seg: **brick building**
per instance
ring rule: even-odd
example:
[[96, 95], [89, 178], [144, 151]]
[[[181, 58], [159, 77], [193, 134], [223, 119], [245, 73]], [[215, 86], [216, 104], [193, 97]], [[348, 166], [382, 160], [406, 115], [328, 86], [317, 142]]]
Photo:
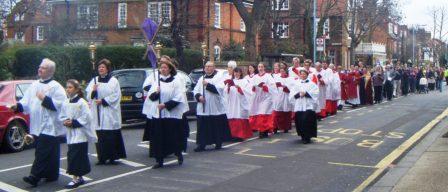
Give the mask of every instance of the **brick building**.
[[[309, 53], [308, 58], [312, 58], [309, 50], [313, 49], [307, 45], [310, 43], [310, 33], [312, 33], [312, 25], [307, 23], [311, 17], [305, 10], [309, 8], [305, 1], [285, 0], [272, 0], [270, 13], [267, 17], [267, 21], [260, 32], [259, 39], [260, 42], [259, 51], [262, 55], [274, 53], [304, 54]], [[345, 1], [339, 1], [329, 9], [325, 10], [327, 3], [331, 1], [322, 0], [318, 0], [317, 5], [317, 15], [326, 19], [322, 26], [322, 36], [325, 40], [325, 52], [318, 52], [318, 58], [322, 58], [324, 55], [333, 63], [337, 65], [344, 65], [348, 62], [347, 51], [347, 35], [343, 27], [344, 22], [343, 15], [340, 10], [344, 10], [346, 3]]]
[[[173, 14], [172, 11], [171, 1], [165, 0], [71, 0], [47, 0], [36, 13], [28, 16], [15, 16], [14, 12], [8, 22], [8, 39], [19, 39], [23, 41], [27, 44], [34, 44], [51, 43], [53, 35], [55, 30], [68, 29], [72, 31], [69, 42], [70, 44], [81, 45], [86, 45], [93, 41], [98, 45], [133, 45], [135, 46], [144, 45], [144, 39], [139, 27], [142, 21], [148, 17], [156, 21], [160, 21], [164, 17], [164, 23], [162, 26], [169, 32], [170, 23]], [[230, 3], [221, 3], [217, 0], [189, 0], [187, 15], [181, 15], [185, 19], [184, 36], [193, 48], [199, 49], [201, 42], [208, 42], [210, 54], [219, 61], [220, 54], [223, 47], [233, 41], [237, 43], [243, 43], [245, 35], [245, 26], [235, 7]], [[16, 25], [17, 22], [24, 22], [20, 29]]]

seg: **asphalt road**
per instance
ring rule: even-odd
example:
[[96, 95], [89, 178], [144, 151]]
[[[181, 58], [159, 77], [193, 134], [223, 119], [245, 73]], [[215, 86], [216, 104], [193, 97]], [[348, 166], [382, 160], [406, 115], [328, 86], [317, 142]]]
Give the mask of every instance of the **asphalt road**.
[[[241, 192], [264, 191], [329, 191], [333, 192], [344, 191], [352, 191], [377, 169], [375, 165], [415, 133], [441, 113], [448, 107], [448, 93], [431, 92], [431, 94], [413, 95], [396, 99], [382, 104], [354, 109], [346, 108], [335, 117], [331, 117], [319, 122], [319, 136], [312, 145], [302, 145], [295, 132], [272, 135], [267, 139], [253, 138], [241, 143], [226, 143], [223, 149], [218, 151], [210, 150], [199, 153], [193, 152], [195, 139], [196, 121], [190, 121], [191, 133], [189, 146], [183, 166], [178, 166], [174, 156], [165, 161], [166, 168], [154, 170], [149, 168], [156, 162], [148, 157], [148, 143], [141, 143], [142, 131], [141, 126], [124, 128], [123, 133], [128, 155], [127, 159], [118, 165], [104, 166], [92, 166], [92, 172], [87, 175], [89, 181], [78, 191], [223, 191]], [[33, 158], [34, 149], [30, 149], [19, 153], [9, 154], [0, 154], [0, 191], [60, 191], [71, 178], [62, 174], [58, 182], [44, 184], [36, 188], [30, 188], [22, 181], [22, 177], [28, 175]], [[94, 145], [90, 145], [91, 164], [96, 162]], [[66, 159], [62, 158], [61, 163], [61, 173], [65, 173]], [[67, 147], [63, 143], [61, 155], [66, 158]]]

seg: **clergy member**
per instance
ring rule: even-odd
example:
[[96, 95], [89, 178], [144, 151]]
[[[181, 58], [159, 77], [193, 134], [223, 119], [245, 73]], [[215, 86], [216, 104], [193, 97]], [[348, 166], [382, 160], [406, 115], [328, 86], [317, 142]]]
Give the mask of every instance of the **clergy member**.
[[225, 103], [223, 95], [224, 85], [222, 74], [218, 73], [215, 69], [214, 63], [209, 61], [205, 66], [205, 75], [200, 78], [193, 91], [195, 97], [198, 102], [197, 107], [197, 114], [198, 118], [197, 123], [197, 148], [193, 151], [200, 152], [205, 150], [206, 145], [214, 144], [216, 149], [222, 149], [222, 143], [230, 138], [230, 132], [224, 104]]
[[298, 134], [302, 139], [302, 143], [306, 144], [310, 143], [312, 137], [317, 137], [317, 120], [315, 110], [317, 106], [318, 98], [319, 94], [319, 90], [318, 86], [314, 83], [309, 80], [308, 75], [308, 71], [302, 70], [300, 74], [300, 79], [297, 81], [295, 81], [295, 86], [293, 86], [289, 97], [290, 102], [292, 102], [294, 106], [296, 130]]
[[47, 182], [57, 181], [59, 176], [60, 156], [60, 145], [58, 137], [65, 133], [62, 123], [58, 118], [62, 104], [67, 98], [64, 89], [57, 81], [53, 80], [56, 64], [52, 61], [46, 58], [41, 61], [38, 71], [39, 80], [32, 83], [25, 93], [23, 98], [15, 105], [10, 108], [17, 112], [23, 112], [30, 115], [30, 134], [34, 139], [36, 143], [35, 152], [35, 158], [32, 166], [30, 175], [23, 178], [25, 182], [35, 187], [36, 187], [41, 179], [46, 179]]
[[98, 139], [96, 146], [98, 157], [97, 165], [104, 165], [107, 160], [109, 164], [117, 164], [116, 161], [121, 158], [126, 158], [126, 153], [121, 131], [121, 109], [120, 105], [121, 97], [121, 92], [118, 80], [114, 77], [112, 77], [110, 73], [112, 69], [110, 61], [106, 59], [104, 59], [98, 62], [98, 76], [91, 80], [86, 89], [87, 94], [87, 98], [90, 103], [93, 119], [92, 125], [94, 126], [97, 133]]

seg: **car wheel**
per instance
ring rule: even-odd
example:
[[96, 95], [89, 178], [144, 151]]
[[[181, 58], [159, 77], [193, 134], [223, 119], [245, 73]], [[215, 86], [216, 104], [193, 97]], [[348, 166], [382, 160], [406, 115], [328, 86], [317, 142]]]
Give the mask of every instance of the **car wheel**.
[[2, 147], [4, 151], [11, 152], [18, 152], [23, 150], [25, 145], [25, 143], [24, 138], [27, 133], [26, 134], [26, 129], [24, 125], [19, 122], [12, 122], [7, 128], [4, 137], [4, 139]]

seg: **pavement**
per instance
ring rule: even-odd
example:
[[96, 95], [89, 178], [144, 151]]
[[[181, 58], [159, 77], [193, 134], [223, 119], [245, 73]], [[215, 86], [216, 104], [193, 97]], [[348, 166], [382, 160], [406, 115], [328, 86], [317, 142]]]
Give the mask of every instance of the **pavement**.
[[[128, 126], [122, 130], [128, 156], [126, 160], [121, 160], [119, 165], [95, 166], [96, 152], [94, 145], [89, 146], [90, 160], [92, 164], [92, 171], [87, 176], [87, 183], [74, 191], [137, 191], [166, 192], [170, 191], [239, 192], [297, 192], [301, 191], [312, 192], [336, 192], [373, 190], [380, 181], [392, 171], [399, 159], [403, 160], [407, 158], [406, 153], [414, 147], [417, 148], [438, 129], [444, 122], [448, 105], [448, 92], [441, 93], [433, 92], [430, 94], [412, 95], [395, 99], [391, 102], [385, 102], [381, 104], [353, 109], [347, 107], [337, 115], [318, 122], [318, 136], [311, 145], [303, 145], [294, 129], [289, 133], [281, 133], [273, 135], [266, 139], [258, 139], [256, 134], [251, 138], [243, 142], [229, 142], [224, 144], [224, 149], [215, 151], [211, 145], [206, 152], [197, 153], [193, 152], [195, 145], [196, 121], [190, 121], [191, 132], [189, 140], [189, 146], [182, 166], [178, 166], [174, 156], [167, 158], [163, 169], [154, 170], [150, 167], [156, 163], [148, 157], [149, 144], [141, 141], [143, 133], [142, 125]], [[0, 191], [70, 191], [63, 188], [70, 180], [70, 176], [65, 174], [67, 145], [61, 144], [61, 176], [57, 182], [45, 183], [36, 188], [32, 188], [22, 181], [22, 177], [28, 175], [34, 156], [34, 149], [29, 149], [18, 153], [0, 154]]]
[[390, 165], [387, 173], [368, 189], [369, 192], [444, 192], [448, 191], [448, 138], [443, 138], [442, 135], [448, 132], [448, 118], [443, 118], [428, 135], [423, 138], [419, 144], [418, 144], [403, 157], [398, 163]]

